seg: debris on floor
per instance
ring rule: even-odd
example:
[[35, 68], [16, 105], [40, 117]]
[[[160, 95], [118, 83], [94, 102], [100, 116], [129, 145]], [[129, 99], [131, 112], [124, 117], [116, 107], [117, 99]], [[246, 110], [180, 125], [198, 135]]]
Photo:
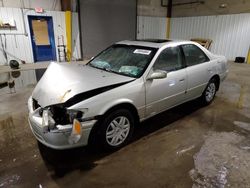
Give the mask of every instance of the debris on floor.
[[186, 148], [176, 152], [179, 156], [180, 155], [195, 148], [195, 145], [192, 145]]
[[241, 128], [246, 129], [244, 130], [250, 131], [250, 123], [243, 122], [239, 121], [234, 121], [234, 124]]
[[0, 178], [0, 187], [7, 187], [14, 184], [20, 180], [20, 176], [16, 174], [8, 177], [6, 177]]

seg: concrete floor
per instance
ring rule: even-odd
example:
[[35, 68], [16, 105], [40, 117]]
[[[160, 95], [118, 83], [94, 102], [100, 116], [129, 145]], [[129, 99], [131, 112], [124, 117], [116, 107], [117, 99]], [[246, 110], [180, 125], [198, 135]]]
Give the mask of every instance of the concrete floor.
[[136, 128], [134, 139], [129, 145], [114, 153], [92, 153], [85, 148], [63, 151], [55, 151], [39, 145], [32, 134], [27, 121], [27, 106], [26, 102], [31, 92], [33, 87], [21, 89], [14, 94], [0, 94], [0, 187], [129, 187], [236, 187], [250, 187], [250, 85], [250, 65], [230, 63], [230, 75], [222, 85], [215, 100], [210, 106], [203, 107], [195, 100], [161, 114], [144, 122]]

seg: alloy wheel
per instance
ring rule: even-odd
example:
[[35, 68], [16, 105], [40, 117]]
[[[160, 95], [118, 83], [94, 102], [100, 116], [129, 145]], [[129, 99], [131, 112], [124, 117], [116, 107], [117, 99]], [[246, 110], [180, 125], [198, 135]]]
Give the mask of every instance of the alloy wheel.
[[106, 140], [109, 145], [113, 146], [117, 146], [123, 143], [126, 139], [129, 133], [130, 129], [130, 123], [127, 117], [123, 116], [119, 116], [112, 120], [108, 126], [107, 130], [106, 131]]
[[210, 82], [206, 90], [205, 95], [206, 101], [208, 102], [212, 101], [215, 95], [216, 91], [216, 87], [215, 83], [211, 82], [211, 84]]

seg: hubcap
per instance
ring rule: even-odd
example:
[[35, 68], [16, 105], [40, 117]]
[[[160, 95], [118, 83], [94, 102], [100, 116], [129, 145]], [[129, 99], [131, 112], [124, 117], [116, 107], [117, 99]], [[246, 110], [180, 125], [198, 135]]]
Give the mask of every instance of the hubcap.
[[109, 145], [113, 146], [117, 146], [123, 143], [126, 139], [129, 133], [130, 129], [130, 123], [128, 119], [124, 116], [118, 116], [120, 117], [116, 117], [113, 121], [112, 120], [108, 127], [106, 131], [106, 141], [107, 141]]
[[214, 83], [210, 83], [207, 88], [206, 91], [206, 101], [209, 102], [213, 100], [216, 90], [216, 87]]

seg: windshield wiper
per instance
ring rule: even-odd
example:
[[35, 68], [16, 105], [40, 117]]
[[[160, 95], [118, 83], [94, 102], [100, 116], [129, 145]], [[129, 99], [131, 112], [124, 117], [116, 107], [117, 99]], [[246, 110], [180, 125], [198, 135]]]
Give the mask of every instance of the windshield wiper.
[[88, 65], [94, 68], [95, 68], [102, 70], [106, 70], [102, 68], [97, 66], [91, 64], [91, 63], [89, 64]]
[[89, 65], [92, 67], [102, 70], [109, 72], [116, 72], [114, 71], [113, 71], [110, 69], [103, 67], [102, 68], [97, 66], [93, 65], [90, 63]]
[[103, 68], [95, 66], [90, 63], [87, 65], [89, 65], [94, 68], [96, 68], [100, 70], [105, 70], [103, 71], [114, 73], [120, 75], [126, 76], [134, 78], [136, 77], [133, 75], [128, 74], [121, 72], [114, 71], [110, 69], [103, 67]]

